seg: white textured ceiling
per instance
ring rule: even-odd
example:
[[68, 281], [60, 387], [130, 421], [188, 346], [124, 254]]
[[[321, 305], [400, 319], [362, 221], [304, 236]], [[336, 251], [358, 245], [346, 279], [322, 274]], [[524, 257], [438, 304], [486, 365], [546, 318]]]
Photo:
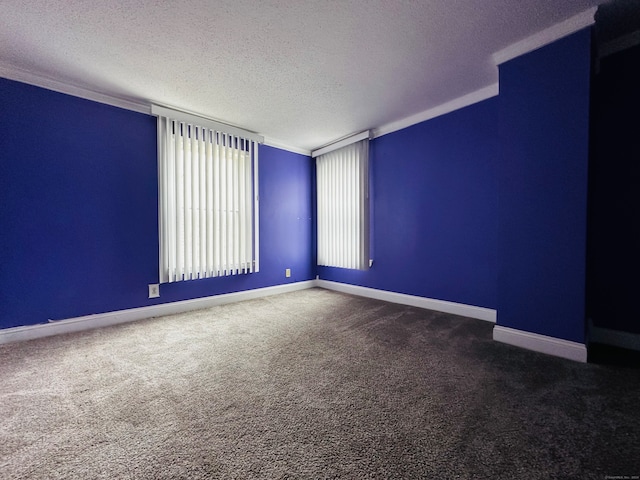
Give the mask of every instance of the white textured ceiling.
[[309, 150], [353, 133], [398, 121], [496, 83], [499, 75], [491, 54], [603, 2], [596, 0], [350, 0], [339, 1], [270, 0], [194, 0], [190, 1], [122, 0], [0, 0], [0, 64], [91, 90], [138, 101], [154, 102], [201, 114], [254, 131], [289, 146]]

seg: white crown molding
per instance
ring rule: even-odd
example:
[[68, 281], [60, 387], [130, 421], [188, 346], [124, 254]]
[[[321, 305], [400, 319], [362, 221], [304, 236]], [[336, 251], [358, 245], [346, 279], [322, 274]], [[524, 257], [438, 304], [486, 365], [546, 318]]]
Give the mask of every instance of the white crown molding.
[[[85, 99], [137, 112], [151, 115], [151, 103], [122, 98], [80, 87], [31, 72], [0, 62], [0, 77], [9, 79]], [[390, 123], [372, 131], [371, 138], [375, 138], [413, 125], [467, 106], [497, 95], [499, 90], [497, 83], [409, 117]], [[307, 156], [311, 156], [311, 150], [296, 147], [276, 139], [264, 135], [264, 145]]]
[[360, 133], [354, 135], [350, 135], [344, 138], [337, 140], [319, 148], [311, 151], [311, 156], [314, 158], [336, 150], [352, 144], [362, 140], [371, 138], [371, 131], [367, 130]]
[[219, 305], [311, 288], [315, 286], [315, 280], [304, 281], [207, 297], [110, 312], [54, 321], [44, 324], [15, 327], [0, 330], [0, 344], [22, 341], [98, 328], [155, 317], [208, 308]]
[[593, 7], [550, 27], [515, 43], [493, 54], [492, 59], [495, 64], [498, 65], [544, 46], [589, 26], [594, 24], [594, 17], [598, 7]]
[[[43, 88], [49, 90], [120, 108], [151, 115], [151, 103], [149, 102], [119, 97], [113, 95], [92, 90], [38, 74], [1, 62], [0, 63], [0, 77]], [[311, 151], [292, 146], [271, 138], [266, 137], [263, 144], [295, 153], [309, 156]]]
[[293, 146], [287, 144], [276, 139], [271, 138], [267, 136], [264, 136], [264, 142], [263, 144], [271, 147], [276, 148], [298, 154], [309, 156], [311, 155], [311, 151]]
[[587, 350], [585, 345], [580, 343], [574, 342], [534, 333], [496, 325], [493, 330], [493, 339], [496, 341], [538, 352], [547, 354], [583, 363], [587, 362]]
[[318, 287], [369, 298], [431, 310], [463, 316], [487, 321], [495, 323], [497, 314], [495, 310], [487, 308], [452, 302], [405, 294], [364, 287], [319, 279], [316, 279], [315, 284]]
[[[62, 93], [146, 114], [151, 114], [151, 104], [147, 101], [121, 97], [108, 93], [96, 91], [44, 76], [0, 62], [0, 77], [18, 81]], [[594, 23], [594, 15], [598, 7], [594, 7], [575, 16], [509, 46], [493, 54], [491, 59], [498, 65], [523, 54], [536, 49]], [[417, 114], [384, 125], [373, 130], [371, 138], [376, 138], [397, 131], [498, 95], [499, 89], [496, 83]], [[265, 137], [264, 144], [269, 146], [304, 155], [310, 155], [311, 151], [286, 144], [273, 138]]]
[[372, 138], [376, 138], [414, 125], [454, 111], [485, 100], [498, 95], [499, 93], [498, 82], [488, 86], [419, 113], [387, 124], [373, 130]]
[[118, 97], [84, 88], [25, 70], [16, 67], [5, 63], [0, 63], [0, 76], [8, 79], [17, 81], [61, 93], [66, 94], [100, 103], [122, 108], [145, 114], [151, 114], [151, 108], [149, 104], [135, 100]]
[[[594, 17], [598, 7], [593, 7], [568, 19], [511, 45], [493, 54], [491, 59], [497, 65], [556, 41], [581, 29], [594, 24]], [[386, 124], [372, 130], [371, 138], [376, 138], [417, 124], [491, 98], [499, 94], [499, 84], [495, 83], [437, 106], [408, 117]], [[265, 143], [269, 144], [266, 138]]]

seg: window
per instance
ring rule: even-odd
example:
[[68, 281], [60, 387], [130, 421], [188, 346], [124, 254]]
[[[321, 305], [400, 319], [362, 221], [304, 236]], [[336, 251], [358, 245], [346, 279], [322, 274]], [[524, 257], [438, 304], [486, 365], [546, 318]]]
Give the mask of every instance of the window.
[[263, 139], [256, 135], [182, 113], [155, 106], [151, 110], [158, 118], [160, 273], [160, 283], [255, 272], [259, 271], [258, 216], [258, 144]]
[[366, 269], [369, 265], [369, 224], [368, 163], [369, 131], [329, 147], [311, 153], [316, 158], [318, 235], [317, 240], [318, 265], [357, 269]]

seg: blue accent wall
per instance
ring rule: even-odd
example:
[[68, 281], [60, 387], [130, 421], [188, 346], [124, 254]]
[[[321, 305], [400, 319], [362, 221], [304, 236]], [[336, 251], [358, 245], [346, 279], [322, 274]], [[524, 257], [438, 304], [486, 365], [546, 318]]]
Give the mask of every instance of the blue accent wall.
[[497, 308], [497, 218], [498, 98], [494, 98], [375, 139], [371, 143], [372, 241], [373, 267], [367, 271], [358, 271], [325, 267], [318, 267], [319, 277], [323, 279], [425, 297], [491, 308]]
[[590, 29], [585, 29], [549, 45], [500, 65], [500, 154], [498, 171], [499, 199], [499, 226], [498, 325], [583, 343], [585, 326], [585, 280], [587, 183], [589, 128]]
[[[62, 94], [4, 79], [0, 79], [0, 236], [0, 328], [35, 324], [55, 320], [313, 279], [315, 272], [312, 257], [312, 160], [308, 157], [265, 146], [260, 146], [260, 237], [261, 268], [260, 273], [161, 285], [159, 299], [148, 299], [148, 284], [158, 281], [158, 252], [156, 122], [154, 117]], [[285, 278], [285, 268], [292, 268], [292, 278]]]
[[[372, 269], [357, 271], [315, 266], [315, 170], [312, 158], [266, 146], [260, 146], [260, 273], [160, 285], [161, 298], [148, 300], [148, 283], [158, 283], [156, 120], [149, 116], [0, 78], [0, 327], [24, 325], [308, 280], [314, 277], [395, 292], [497, 309], [499, 325], [584, 343], [585, 313], [585, 269], [590, 53], [590, 31], [586, 29], [500, 66], [500, 95], [371, 141]], [[292, 268], [292, 278], [285, 278], [285, 268]]]

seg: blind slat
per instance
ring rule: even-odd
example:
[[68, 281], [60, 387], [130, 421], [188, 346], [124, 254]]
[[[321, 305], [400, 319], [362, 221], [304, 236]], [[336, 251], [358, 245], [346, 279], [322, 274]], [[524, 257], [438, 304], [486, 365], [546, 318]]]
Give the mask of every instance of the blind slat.
[[184, 280], [252, 272], [258, 269], [258, 243], [257, 150], [256, 143], [240, 137], [163, 117], [158, 122], [159, 186], [160, 281], [164, 283]]
[[316, 157], [317, 199], [317, 217], [318, 221], [317, 236], [317, 256], [319, 265], [356, 269], [367, 269], [369, 262], [368, 198], [366, 186], [368, 182], [368, 139], [361, 141]]

